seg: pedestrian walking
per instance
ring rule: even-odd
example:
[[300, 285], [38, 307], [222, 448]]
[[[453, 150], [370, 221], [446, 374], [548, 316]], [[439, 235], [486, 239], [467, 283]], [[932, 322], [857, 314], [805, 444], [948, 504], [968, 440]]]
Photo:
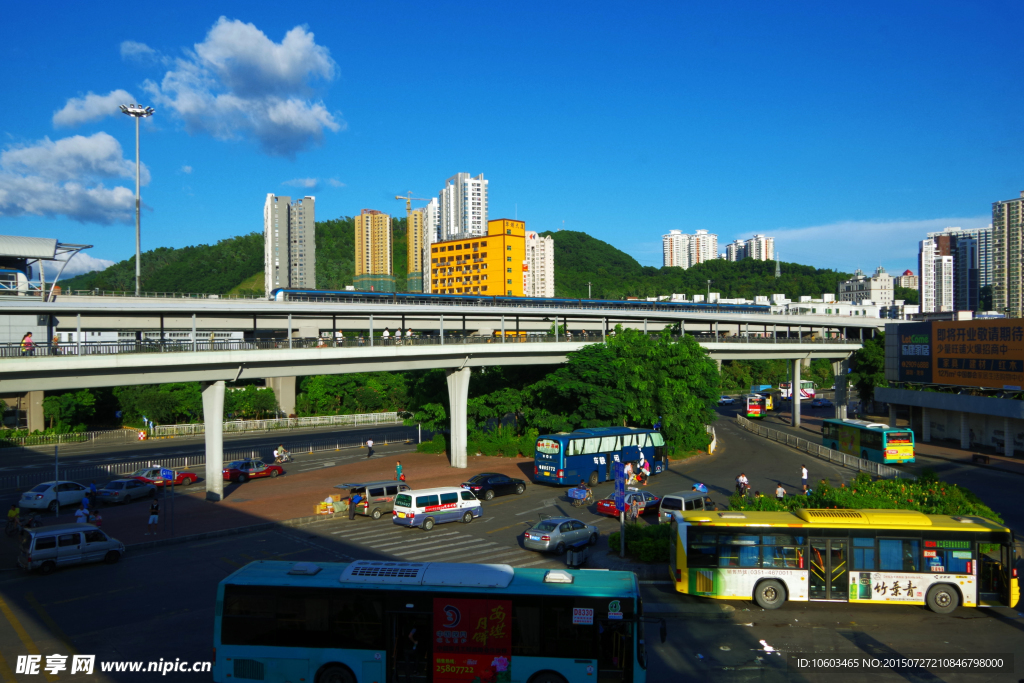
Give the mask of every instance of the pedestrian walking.
[[90, 520], [92, 524], [98, 528], [102, 527], [103, 520], [100, 513], [97, 509], [92, 515]]
[[640, 504], [638, 498], [634, 495], [630, 504], [630, 510], [629, 512], [630, 518], [633, 523], [636, 523], [640, 514]]
[[354, 520], [358, 504], [361, 502], [362, 498], [358, 492], [353, 492], [350, 494], [349, 507], [349, 520]]
[[374, 443], [372, 439], [368, 439], [366, 442], [366, 446], [368, 450], [367, 456], [365, 457], [370, 458], [374, 453], [373, 447]]
[[390, 338], [391, 335], [388, 327], [385, 327], [385, 328], [382, 334], [382, 338], [386, 340]]
[[96, 504], [97, 494], [98, 496], [97, 488], [95, 480], [90, 483], [88, 495], [91, 500], [91, 505], [94, 509], [98, 506]]
[[[153, 500], [150, 506], [150, 512], [148, 522], [148, 529], [151, 529], [153, 535], [157, 535], [159, 516], [159, 503], [155, 500]], [[151, 534], [148, 530], [145, 535], [151, 535]]]
[[786, 496], [786, 492], [780, 482], [777, 487], [775, 493], [778, 501], [783, 501]]
[[396, 481], [405, 481], [405, 477], [402, 466], [400, 461], [396, 461]]
[[23, 337], [20, 344], [21, 352], [21, 356], [30, 356], [33, 354], [34, 344], [31, 332], [27, 332]]
[[79, 509], [75, 511], [75, 521], [78, 523], [88, 523], [89, 515], [88, 509], [82, 504]]
[[808, 471], [805, 465], [801, 465], [801, 470], [802, 490], [806, 493], [808, 489]]

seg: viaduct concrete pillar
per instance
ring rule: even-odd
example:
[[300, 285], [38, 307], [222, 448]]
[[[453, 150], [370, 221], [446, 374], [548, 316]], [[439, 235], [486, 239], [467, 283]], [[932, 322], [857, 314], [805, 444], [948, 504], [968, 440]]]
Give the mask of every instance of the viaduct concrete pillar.
[[1004, 418], [1004, 455], [1007, 457], [1014, 457], [1014, 433], [1011, 431], [1013, 426], [1011, 418]]
[[967, 450], [971, 448], [970, 430], [969, 426], [968, 413], [962, 412], [960, 415], [960, 441], [961, 449]]
[[800, 393], [801, 375], [802, 359], [796, 359], [791, 362], [793, 367], [791, 388], [792, 404], [792, 425], [795, 427], [800, 427], [801, 421], [801, 408]]
[[450, 408], [450, 463], [452, 467], [461, 468], [467, 468], [467, 414], [468, 392], [471, 372], [469, 368], [446, 370]]
[[849, 358], [838, 360], [832, 362], [835, 389], [834, 402], [834, 415], [835, 419], [846, 419], [847, 415], [847, 408], [849, 399], [848, 388], [848, 376]]
[[205, 471], [206, 499], [217, 503], [223, 499], [223, 433], [225, 382], [221, 380], [202, 384], [202, 394], [204, 415], [206, 456]]
[[27, 428], [30, 433], [36, 431], [44, 431], [45, 427], [44, 408], [43, 410], [44, 391], [27, 391], [24, 401], [27, 421]]
[[279, 408], [287, 417], [295, 413], [296, 385], [296, 377], [292, 376], [290, 377], [281, 377], [269, 378], [266, 380], [267, 386], [273, 390], [276, 396]]
[[889, 426], [894, 429], [897, 425], [897, 420], [896, 409], [894, 405], [890, 403], [889, 406]]
[[929, 443], [931, 439], [931, 425], [928, 407], [922, 407], [921, 410], [922, 423], [921, 428], [921, 440], [926, 443]]

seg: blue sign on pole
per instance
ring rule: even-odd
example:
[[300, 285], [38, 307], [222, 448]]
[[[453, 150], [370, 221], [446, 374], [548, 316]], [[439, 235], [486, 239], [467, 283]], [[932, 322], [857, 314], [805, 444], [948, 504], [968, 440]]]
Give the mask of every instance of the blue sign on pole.
[[625, 503], [624, 499], [625, 493], [625, 465], [621, 462], [612, 463], [615, 480], [615, 486], [613, 498], [618, 511], [625, 512]]
[[169, 480], [174, 480], [176, 476], [175, 472], [173, 470], [166, 468], [161, 468], [160, 473], [162, 479]]

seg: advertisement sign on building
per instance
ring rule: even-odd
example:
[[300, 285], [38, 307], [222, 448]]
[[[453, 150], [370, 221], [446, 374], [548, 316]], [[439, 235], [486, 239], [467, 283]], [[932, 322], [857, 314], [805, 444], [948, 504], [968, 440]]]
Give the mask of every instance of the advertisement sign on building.
[[998, 389], [1020, 390], [1024, 383], [1024, 321], [1016, 318], [966, 321], [939, 321], [901, 325], [898, 328], [899, 339], [896, 349], [898, 381]]

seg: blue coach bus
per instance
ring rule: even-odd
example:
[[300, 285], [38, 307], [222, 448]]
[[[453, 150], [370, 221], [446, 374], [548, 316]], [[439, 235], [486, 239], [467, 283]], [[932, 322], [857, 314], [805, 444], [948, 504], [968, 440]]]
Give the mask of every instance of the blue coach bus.
[[465, 563], [363, 561], [344, 563], [257, 561], [242, 567], [219, 583], [215, 605], [213, 681], [221, 683], [243, 680], [327, 683], [467, 683], [474, 681], [553, 683], [593, 683], [597, 681], [646, 682], [646, 661], [641, 594], [635, 573], [622, 571], [579, 572]]
[[[658, 430], [621, 427], [579, 429], [573, 432], [539, 436], [536, 446], [534, 476], [534, 482], [563, 485], [578, 485], [581, 480], [587, 481], [590, 486], [614, 479], [612, 464], [616, 462], [636, 462], [642, 458], [651, 462], [651, 475], [660, 473], [667, 467], [664, 438]], [[623, 448], [629, 448], [624, 456]]]

